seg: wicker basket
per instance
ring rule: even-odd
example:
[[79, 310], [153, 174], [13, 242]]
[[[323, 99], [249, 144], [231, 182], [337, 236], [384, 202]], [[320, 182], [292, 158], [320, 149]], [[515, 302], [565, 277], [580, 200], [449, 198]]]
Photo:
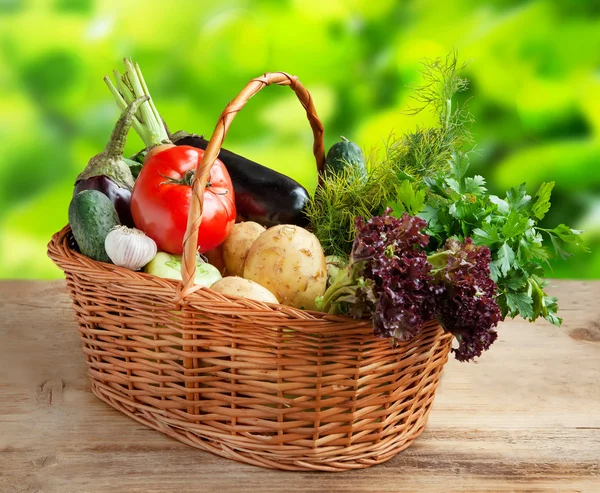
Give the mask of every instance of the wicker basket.
[[242, 462], [275, 469], [339, 471], [366, 467], [384, 462], [411, 444], [423, 431], [453, 338], [433, 323], [413, 340], [392, 349], [388, 341], [373, 336], [370, 322], [225, 296], [193, 285], [196, 237], [201, 218], [201, 200], [211, 163], [215, 161], [232, 118], [257, 91], [270, 84], [290, 85], [305, 108], [315, 137], [314, 151], [319, 169], [323, 166], [323, 130], [309, 94], [296, 78], [281, 72], [253, 79], [222, 114], [197, 172], [185, 244], [183, 279], [181, 283], [91, 260], [79, 253], [68, 226], [54, 235], [47, 250], [50, 257], [65, 273], [89, 369], [92, 391], [101, 399], [132, 418], [189, 445]]

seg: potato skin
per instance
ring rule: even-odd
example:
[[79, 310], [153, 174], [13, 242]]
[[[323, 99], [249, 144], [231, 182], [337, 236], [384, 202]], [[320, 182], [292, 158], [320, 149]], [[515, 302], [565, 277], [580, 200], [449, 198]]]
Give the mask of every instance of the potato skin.
[[221, 279], [213, 284], [210, 289], [219, 293], [233, 296], [237, 296], [264, 302], [275, 303], [279, 303], [275, 295], [268, 290], [266, 288], [255, 282], [235, 276], [229, 276]]
[[222, 251], [223, 259], [227, 274], [233, 276], [243, 276], [244, 263], [248, 252], [253, 242], [267, 229], [255, 222], [249, 221], [234, 224], [228, 237], [222, 245]]
[[293, 225], [279, 225], [268, 229], [255, 240], [248, 252], [244, 267], [244, 278], [252, 280], [260, 284], [276, 295], [280, 303], [302, 309], [315, 309], [315, 297], [322, 296], [326, 288], [327, 274], [325, 257], [321, 246], [315, 235], [300, 227]]

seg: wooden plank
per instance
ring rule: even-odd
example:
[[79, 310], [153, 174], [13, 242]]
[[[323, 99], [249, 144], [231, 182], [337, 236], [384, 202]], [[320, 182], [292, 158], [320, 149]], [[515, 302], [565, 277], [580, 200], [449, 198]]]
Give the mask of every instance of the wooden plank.
[[496, 345], [475, 364], [448, 363], [426, 431], [413, 446], [385, 464], [363, 470], [337, 474], [315, 473], [290, 473], [266, 470], [229, 461], [191, 448], [136, 423], [95, 398], [88, 389], [86, 367], [64, 282], [8, 281], [0, 284], [0, 492], [62, 493], [219, 491], [354, 492], [442, 491], [447, 492], [600, 492], [600, 306], [596, 300], [600, 282], [556, 282], [550, 291], [560, 298], [565, 324], [560, 329], [543, 322], [532, 324], [516, 320], [502, 324]]

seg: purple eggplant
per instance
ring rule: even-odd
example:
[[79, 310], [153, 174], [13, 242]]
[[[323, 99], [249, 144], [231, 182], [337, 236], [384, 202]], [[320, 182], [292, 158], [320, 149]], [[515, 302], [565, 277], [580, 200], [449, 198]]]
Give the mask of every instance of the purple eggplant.
[[89, 178], [77, 181], [74, 189], [73, 196], [84, 190], [96, 190], [102, 193], [108, 197], [114, 205], [120, 220], [121, 224], [125, 225], [129, 227], [134, 227], [134, 223], [130, 211], [130, 204], [131, 190], [120, 186], [114, 181], [106, 175], [97, 175]]
[[[293, 179], [276, 171], [222, 148], [218, 156], [228, 170], [234, 188], [236, 205], [239, 220], [248, 220], [257, 222], [264, 226], [269, 227], [279, 224], [293, 224], [306, 227], [309, 222], [303, 210], [311, 197], [305, 188]], [[209, 142], [201, 136], [190, 134], [180, 131], [170, 136], [176, 146], [187, 145], [205, 150]]]
[[76, 178], [73, 196], [84, 190], [96, 190], [107, 196], [115, 207], [121, 223], [130, 227], [134, 227], [133, 221], [130, 210], [130, 198], [134, 183], [134, 178], [128, 164], [124, 161], [123, 154], [128, 132], [132, 124], [135, 113], [140, 104], [149, 99], [146, 95], [132, 102], [122, 113], [114, 128], [109, 141], [104, 151], [91, 159], [85, 170]]

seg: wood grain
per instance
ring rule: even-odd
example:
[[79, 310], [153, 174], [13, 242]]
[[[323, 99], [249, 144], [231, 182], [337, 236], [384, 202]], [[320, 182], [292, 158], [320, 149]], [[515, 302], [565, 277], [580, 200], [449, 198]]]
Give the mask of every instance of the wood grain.
[[190, 492], [194, 491], [337, 492], [407, 492], [411, 491], [476, 492], [600, 492], [600, 305], [597, 300], [600, 282], [556, 282], [551, 291], [560, 298], [564, 324], [560, 329], [543, 322], [532, 324], [516, 320], [502, 324], [496, 345], [475, 364], [447, 363], [426, 431], [410, 448], [384, 464], [363, 470], [335, 474], [278, 472], [244, 465], [200, 452], [142, 426], [101, 402], [89, 392], [85, 363], [64, 282], [8, 281], [0, 283], [0, 493]]

